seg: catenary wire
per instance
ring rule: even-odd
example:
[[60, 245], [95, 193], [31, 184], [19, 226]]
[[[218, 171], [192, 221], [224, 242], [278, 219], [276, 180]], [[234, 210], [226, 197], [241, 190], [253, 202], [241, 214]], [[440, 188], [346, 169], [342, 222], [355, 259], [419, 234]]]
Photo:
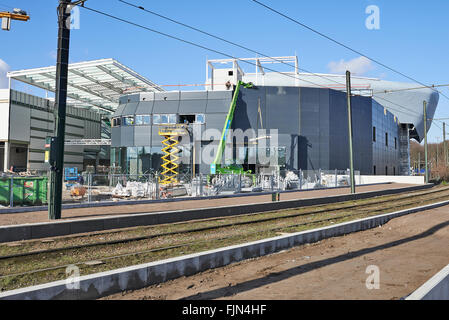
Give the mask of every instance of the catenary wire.
[[[228, 54], [196, 43], [162, 32], [142, 25], [119, 17], [113, 15], [99, 10], [88, 7], [84, 5], [82, 8], [119, 21], [139, 27], [151, 32], [188, 44], [198, 47], [202, 49], [223, 55], [236, 60], [241, 61], [246, 63], [257, 67], [257, 64], [244, 60], [240, 59]], [[266, 67], [263, 67], [266, 69], [282, 75], [287, 76], [294, 79], [298, 79], [312, 84], [316, 86], [328, 89], [329, 87], [324, 85], [318, 84], [308, 80], [298, 78], [298, 77]], [[388, 108], [403, 113], [411, 115], [418, 115], [415, 111], [407, 108], [403, 106], [389, 100], [376, 96], [378, 98], [388, 102], [409, 111], [408, 113], [391, 107]], [[359, 95], [353, 94], [353, 96], [361, 96]], [[341, 83], [336, 82], [336, 83], [341, 85]]]
[[[84, 5], [80, 8], [82, 8], [119, 21], [132, 25], [163, 36], [203, 49], [209, 51], [243, 62], [257, 67], [258, 65], [255, 63], [238, 58], [220, 51], [195, 43], [191, 41], [174, 36], [142, 25], [122, 18], [116, 16], [102, 11], [88, 7]], [[313, 82], [308, 80], [300, 79], [300, 78], [287, 73], [278, 71], [264, 66], [265, 69], [296, 79], [324, 88], [328, 88], [327, 86], [319, 84]]]
[[[359, 51], [352, 48], [346, 45], [341, 42], [336, 40], [329, 36], [312, 28], [305, 24], [285, 14], [280, 12], [269, 6], [257, 0], [250, 0], [259, 5], [297, 24], [325, 38], [353, 52], [366, 58], [383, 67], [419, 84], [426, 86], [425, 84], [391, 67], [390, 67], [383, 63], [364, 54]], [[433, 90], [439, 93], [447, 99], [449, 100], [449, 97], [434, 88]]]
[[[182, 22], [176, 20], [140, 6], [134, 4], [123, 0], [118, 1], [130, 6], [139, 9], [156, 16], [182, 26], [198, 32], [227, 43], [264, 57], [269, 58], [286, 65], [293, 67], [310, 74], [330, 81], [335, 83], [339, 85], [345, 85], [345, 83], [338, 82], [335, 80], [312, 72], [307, 70], [285, 62], [269, 56], [256, 50], [247, 47], [223, 38], [215, 35]], [[383, 94], [407, 90], [420, 89], [418, 88], [404, 88], [406, 89], [390, 90], [386, 90], [377, 92], [372, 94], [380, 99], [382, 98], [375, 95], [375, 94], [379, 93]], [[407, 108], [398, 104], [392, 102], [387, 99], [382, 99], [386, 101], [396, 105], [415, 114], [415, 111]], [[438, 87], [443, 86], [449, 86], [449, 85], [434, 85], [432, 86], [423, 86], [422, 88]], [[400, 111], [396, 109], [392, 108], [391, 109], [404, 113], [404, 111]]]

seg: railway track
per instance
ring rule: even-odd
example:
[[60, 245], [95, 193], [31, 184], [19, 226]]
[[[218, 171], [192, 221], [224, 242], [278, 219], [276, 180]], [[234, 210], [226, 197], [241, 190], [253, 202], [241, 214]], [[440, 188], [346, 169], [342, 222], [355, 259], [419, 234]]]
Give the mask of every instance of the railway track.
[[[28, 247], [23, 248], [4, 245], [0, 248], [0, 287], [9, 289], [23, 283], [19, 278], [32, 283], [44, 273], [54, 280], [61, 277], [61, 270], [71, 265], [77, 265], [87, 273], [108, 270], [133, 264], [148, 262], [187, 253], [191, 253], [243, 242], [256, 240], [276, 235], [280, 232], [293, 232], [375, 215], [413, 206], [441, 201], [449, 198], [449, 188], [441, 187], [421, 192], [416, 192], [334, 204], [245, 215], [227, 218], [216, 218], [185, 223], [148, 227], [87, 235], [56, 238], [44, 245], [51, 248], [41, 250], [27, 249], [39, 247], [40, 241], [27, 241]], [[93, 267], [85, 264], [98, 259], [101, 263]], [[101, 241], [107, 236], [117, 238], [105, 241]], [[5, 248], [15, 252], [4, 254]], [[77, 242], [88, 242], [74, 245], [65, 244]], [[129, 236], [137, 233], [145, 233], [137, 236]]]

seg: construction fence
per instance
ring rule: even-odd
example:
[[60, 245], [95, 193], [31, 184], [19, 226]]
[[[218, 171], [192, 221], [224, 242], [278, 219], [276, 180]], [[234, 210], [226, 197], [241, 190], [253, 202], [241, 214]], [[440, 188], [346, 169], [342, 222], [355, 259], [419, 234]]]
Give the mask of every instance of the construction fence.
[[[300, 171], [282, 171], [272, 174], [219, 174], [215, 175], [199, 174], [194, 177], [190, 174], [180, 174], [178, 178], [179, 183], [174, 186], [160, 184], [161, 178], [159, 172], [135, 175], [125, 174], [105, 174], [83, 173], [83, 181], [78, 182], [66, 181], [63, 187], [63, 203], [78, 203], [129, 200], [154, 200], [175, 198], [204, 197], [247, 193], [276, 192], [290, 190], [309, 190], [313, 189], [343, 187], [350, 185], [349, 171], [330, 170], [310, 170]], [[0, 206], [41, 205], [47, 203], [48, 191], [48, 177], [30, 177], [26, 179], [10, 177], [0, 177]], [[360, 171], [355, 171], [355, 185], [361, 184]]]

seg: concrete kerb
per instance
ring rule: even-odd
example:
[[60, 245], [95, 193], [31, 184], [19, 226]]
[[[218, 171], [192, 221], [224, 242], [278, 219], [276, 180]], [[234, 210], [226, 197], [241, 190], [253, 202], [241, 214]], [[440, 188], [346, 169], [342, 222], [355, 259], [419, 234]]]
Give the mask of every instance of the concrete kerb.
[[[209, 200], [227, 198], [247, 197], [269, 195], [275, 193], [279, 193], [283, 194], [285, 193], [304, 192], [318, 190], [327, 190], [348, 188], [348, 186], [339, 186], [341, 187], [323, 188], [296, 190], [274, 191], [251, 193], [246, 193], [223, 195], [198, 197], [178, 198], [167, 199], [149, 200], [131, 200], [109, 201], [85, 203], [66, 204], [62, 204], [62, 209], [88, 208], [127, 205], [146, 204], [159, 203], [176, 202], [196, 200]], [[0, 214], [5, 213], [19, 213], [41, 211], [49, 210], [47, 206], [31, 206], [29, 207], [24, 207], [0, 208]], [[381, 183], [365, 184], [355, 187], [392, 184], [392, 182], [385, 182]]]
[[449, 300], [449, 265], [445, 267], [424, 284], [405, 299], [406, 300]]
[[351, 233], [361, 231], [380, 226], [394, 218], [413, 213], [448, 205], [449, 201], [445, 201], [429, 205], [399, 211], [376, 216], [342, 223], [317, 229], [290, 234], [252, 242], [184, 256], [109, 271], [80, 277], [77, 283], [79, 288], [67, 288], [67, 280], [62, 280], [45, 284], [0, 293], [0, 299], [11, 300], [74, 299], [94, 299], [127, 290], [134, 290], [163, 282], [184, 276], [189, 276], [213, 268], [221, 267], [247, 259], [254, 258], [274, 253], [297, 246]]
[[239, 205], [182, 210], [119, 215], [108, 217], [59, 221], [17, 225], [4, 226], [0, 226], [0, 243], [16, 241], [68, 235], [80, 233], [109, 230], [139, 226], [144, 226], [193, 220], [217, 217], [224, 217], [259, 212], [263, 212], [309, 206], [364, 199], [377, 196], [388, 195], [428, 188], [432, 188], [432, 184], [415, 186], [395, 189], [390, 189], [360, 193], [340, 195], [318, 198], [298, 199], [275, 202], [269, 202]]

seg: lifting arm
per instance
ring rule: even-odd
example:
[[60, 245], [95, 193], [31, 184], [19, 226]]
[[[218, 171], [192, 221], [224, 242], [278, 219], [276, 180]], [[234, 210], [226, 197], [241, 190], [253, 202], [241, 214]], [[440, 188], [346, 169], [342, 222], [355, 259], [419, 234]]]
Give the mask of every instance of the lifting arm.
[[218, 147], [217, 151], [216, 156], [212, 164], [219, 166], [221, 161], [226, 141], [227, 132], [231, 126], [233, 119], [240, 88], [242, 85], [246, 88], [252, 88], [254, 87], [252, 83], [245, 83], [239, 80], [235, 89], [231, 104], [226, 118], [225, 123], [220, 141]]

